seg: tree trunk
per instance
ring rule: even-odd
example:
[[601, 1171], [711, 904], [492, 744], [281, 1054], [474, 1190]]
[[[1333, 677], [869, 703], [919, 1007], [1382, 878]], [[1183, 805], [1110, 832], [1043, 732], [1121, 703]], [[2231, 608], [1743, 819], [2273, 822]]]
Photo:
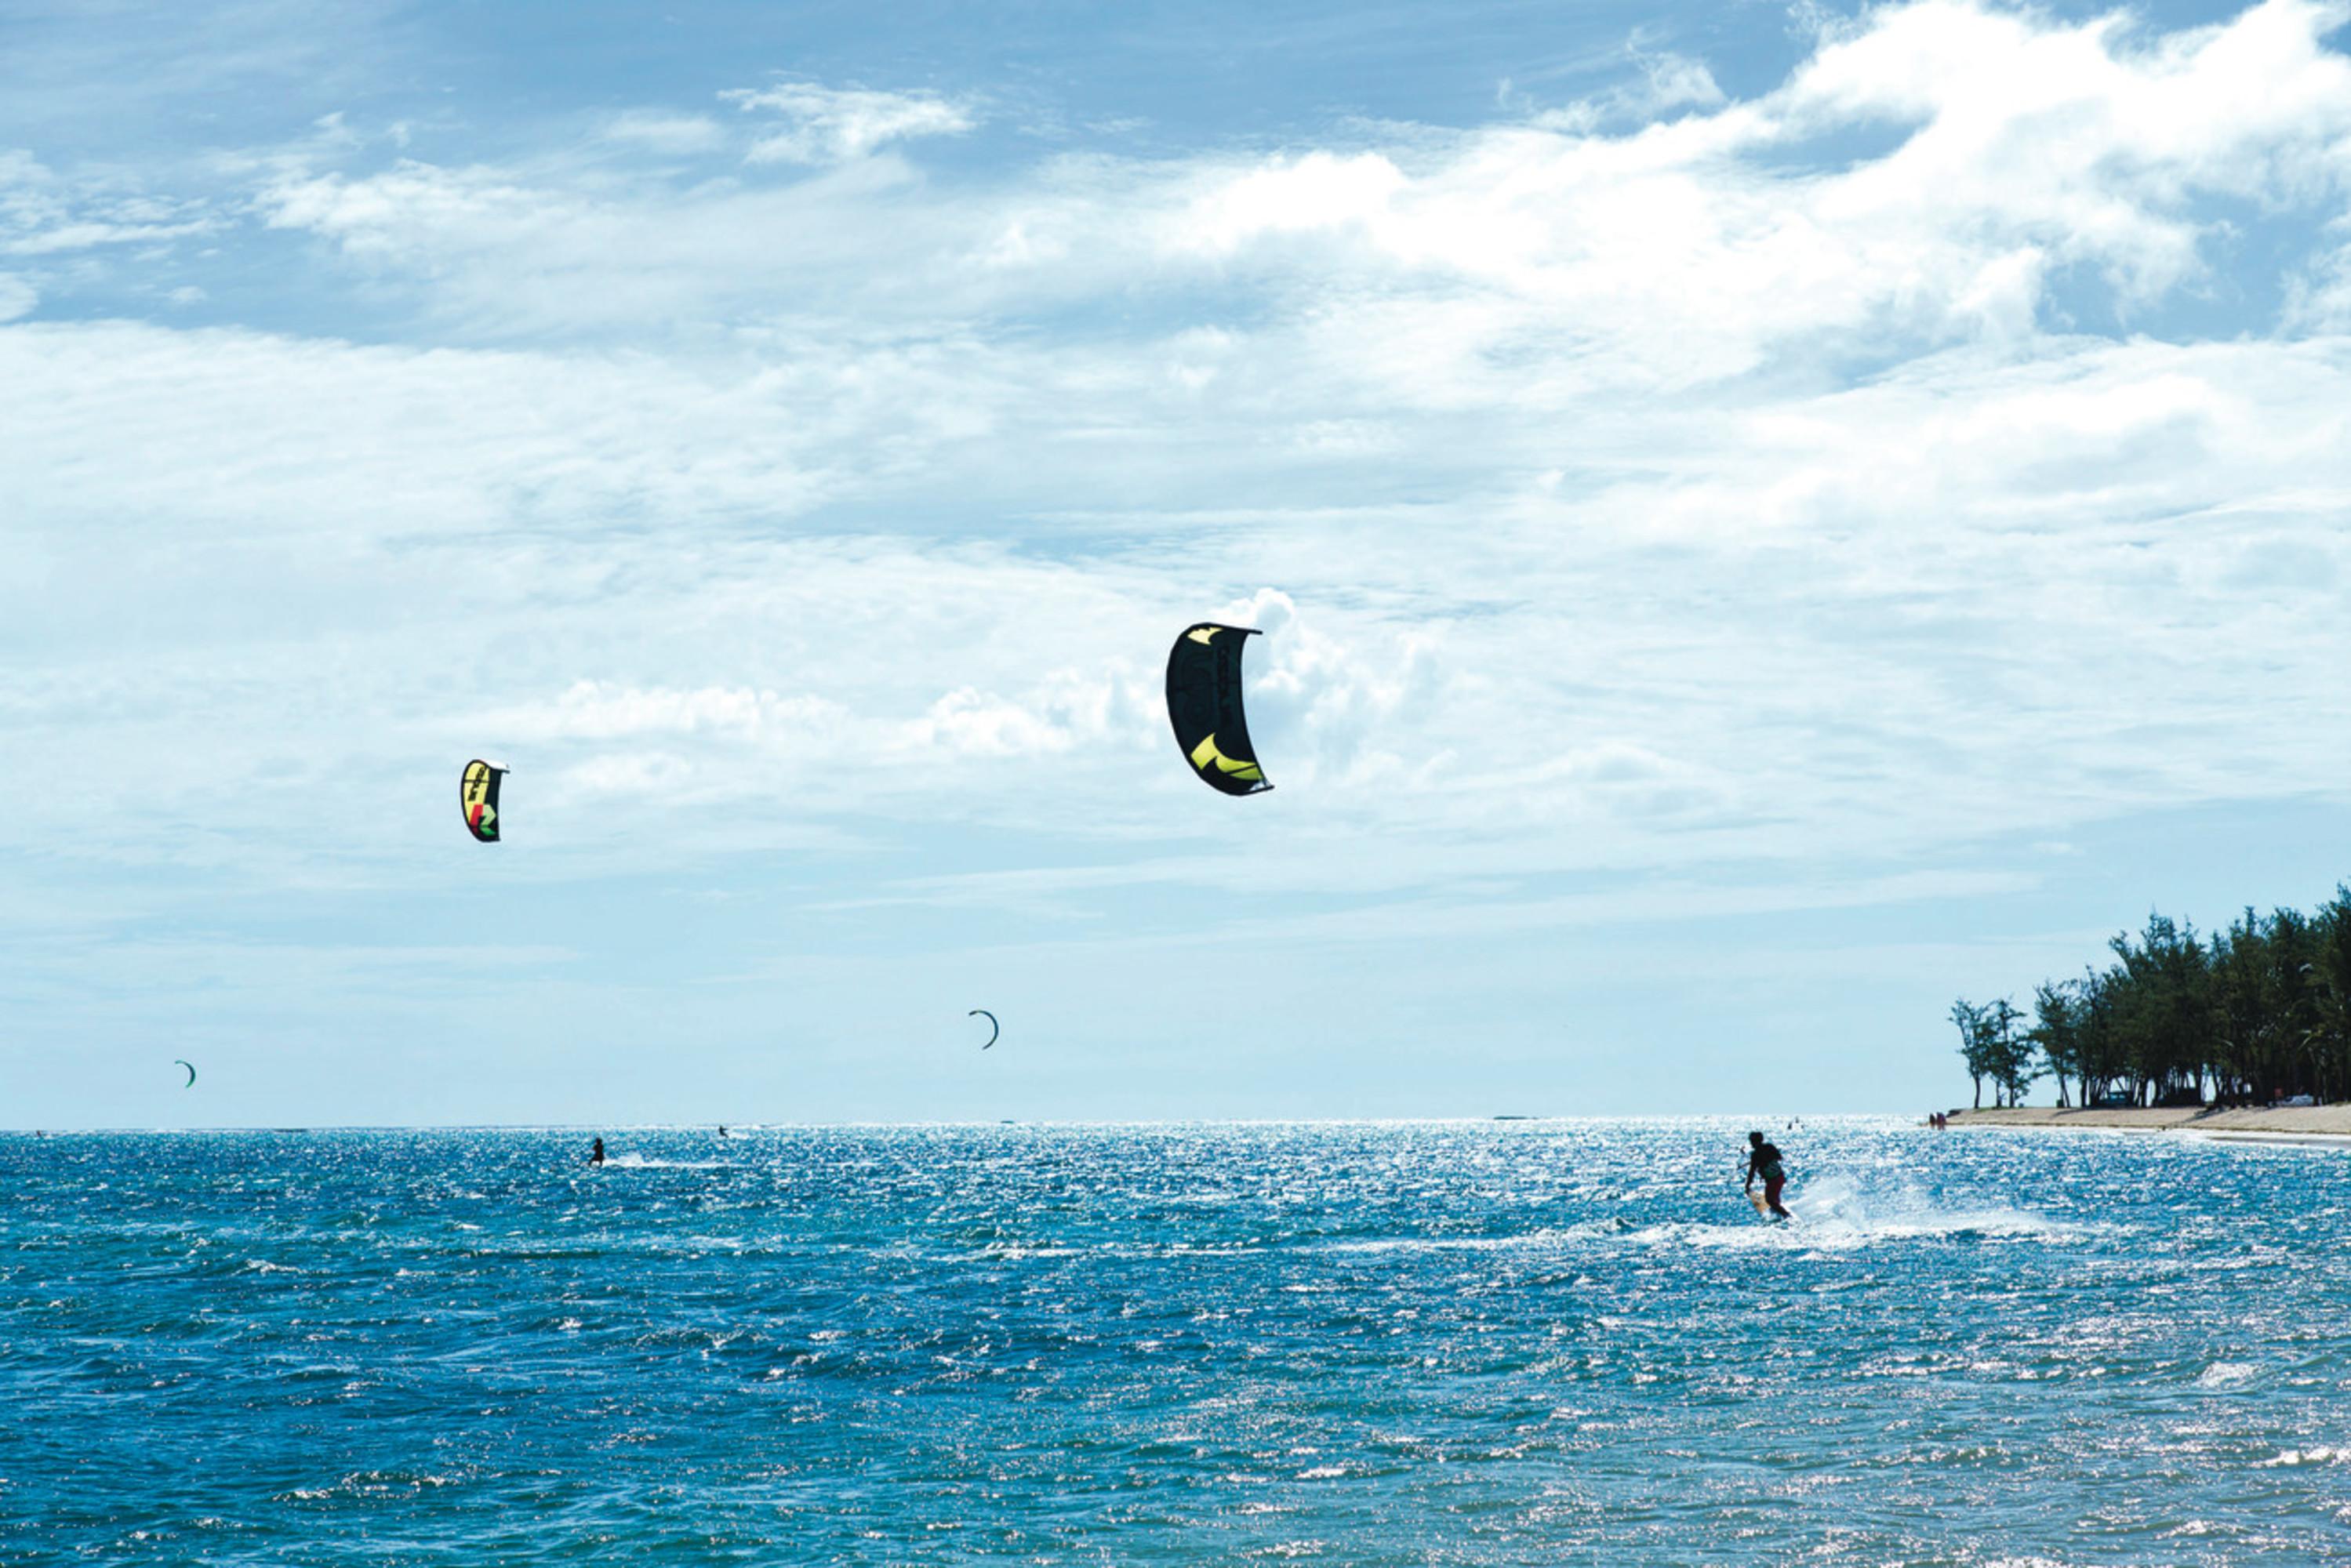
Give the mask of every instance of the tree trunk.
[[1973, 1105], [1975, 1109], [1981, 1110], [1981, 1079], [1980, 1075], [1974, 1078], [1974, 1095]]

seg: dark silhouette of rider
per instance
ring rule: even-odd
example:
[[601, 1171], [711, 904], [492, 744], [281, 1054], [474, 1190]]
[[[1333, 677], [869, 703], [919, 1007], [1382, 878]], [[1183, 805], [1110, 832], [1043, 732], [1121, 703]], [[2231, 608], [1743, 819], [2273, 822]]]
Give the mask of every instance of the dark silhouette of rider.
[[1785, 1180], [1781, 1153], [1775, 1145], [1766, 1141], [1762, 1133], [1756, 1131], [1750, 1134], [1750, 1155], [1746, 1172], [1745, 1189], [1751, 1195], [1755, 1180], [1760, 1176], [1764, 1181], [1764, 1200], [1771, 1212], [1778, 1218], [1792, 1218], [1780, 1200]]

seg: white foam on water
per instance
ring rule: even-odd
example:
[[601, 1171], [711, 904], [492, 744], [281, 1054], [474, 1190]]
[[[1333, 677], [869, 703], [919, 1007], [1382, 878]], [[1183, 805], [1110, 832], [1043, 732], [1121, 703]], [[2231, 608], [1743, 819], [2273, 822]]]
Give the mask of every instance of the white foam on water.
[[942, 1256], [972, 1260], [1015, 1261], [1040, 1259], [1057, 1259], [1085, 1256], [1087, 1249], [1052, 1244], [992, 1241], [969, 1253], [948, 1253]]
[[1831, 1173], [1808, 1185], [1789, 1205], [1799, 1227], [1816, 1242], [1824, 1239], [1848, 1239], [1857, 1241], [1959, 1236], [2070, 1238], [2083, 1234], [2083, 1227], [1997, 1202], [1976, 1201], [1953, 1204], [1938, 1199], [1913, 1183], [1882, 1186], [1843, 1173]]
[[2323, 1149], [2339, 1152], [2351, 1151], [2351, 1137], [2341, 1134], [2220, 1129], [2189, 1129], [2187, 1134], [2191, 1140], [2212, 1145], [2296, 1149]]
[[2221, 1361], [2212, 1364], [2197, 1380], [2197, 1386], [2206, 1388], [2227, 1388], [2240, 1386], [2252, 1381], [2258, 1375], [2259, 1368], [2254, 1364]]
[[1613, 1221], [1583, 1224], [1565, 1229], [1543, 1227], [1526, 1232], [1497, 1236], [1375, 1238], [1321, 1243], [1311, 1249], [1338, 1253], [1408, 1253], [1459, 1251], [1493, 1251], [1529, 1248], [1554, 1247], [1596, 1234], [1615, 1234], [1624, 1228]]
[[2064, 1239], [2080, 1236], [2085, 1228], [2001, 1204], [1979, 1202], [1956, 1205], [1938, 1200], [1916, 1185], [1883, 1186], [1837, 1172], [1810, 1181], [1784, 1198], [1793, 1221], [1770, 1221], [1759, 1215], [1730, 1223], [1679, 1223], [1647, 1227], [1632, 1232], [1628, 1239], [1636, 1243], [1733, 1249], [1792, 1249], [1844, 1250], [1864, 1246], [1913, 1239], [1970, 1237]]
[[2259, 1462], [2254, 1468], [2260, 1469], [2299, 1467], [2303, 1465], [2351, 1462], [2351, 1448], [2337, 1448], [2320, 1446], [2305, 1449], [2285, 1449], [2271, 1459]]
[[1676, 1222], [1640, 1228], [1627, 1233], [1625, 1239], [1632, 1244], [1653, 1247], [1688, 1247], [1710, 1249], [1740, 1250], [1769, 1249], [1784, 1245], [1782, 1227], [1768, 1226], [1760, 1222], [1750, 1225], [1720, 1225]]

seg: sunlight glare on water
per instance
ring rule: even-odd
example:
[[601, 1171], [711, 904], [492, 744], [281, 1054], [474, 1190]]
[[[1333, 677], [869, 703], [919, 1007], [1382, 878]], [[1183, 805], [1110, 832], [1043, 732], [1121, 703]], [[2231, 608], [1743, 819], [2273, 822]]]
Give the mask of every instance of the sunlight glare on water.
[[1745, 1124], [1697, 1120], [1348, 1125], [606, 1131], [611, 1164], [585, 1167], [586, 1134], [492, 1131], [1, 1136], [0, 1561], [247, 1563], [1182, 1562], [1309, 1559], [1348, 1563], [2308, 1563], [2351, 1556], [2350, 1152], [2147, 1137], [1920, 1129], [1865, 1118], [1767, 1124], [1790, 1158], [1795, 1226], [1761, 1223], [1740, 1193]]

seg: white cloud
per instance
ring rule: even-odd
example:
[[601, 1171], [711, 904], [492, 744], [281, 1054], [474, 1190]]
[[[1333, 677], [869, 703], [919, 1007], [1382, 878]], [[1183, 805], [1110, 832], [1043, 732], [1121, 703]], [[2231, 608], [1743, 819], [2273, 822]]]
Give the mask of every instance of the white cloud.
[[662, 155], [680, 156], [711, 152], [723, 149], [728, 143], [727, 131], [707, 115], [673, 113], [656, 110], [633, 110], [614, 117], [603, 126], [602, 133], [608, 141], [645, 149]]
[[976, 757], [1030, 756], [1068, 750], [1073, 738], [1068, 730], [1019, 703], [966, 686], [948, 693], [934, 703], [924, 717], [906, 727], [906, 738], [914, 750], [940, 750], [952, 755]]
[[1723, 104], [1727, 99], [1708, 68], [1700, 61], [1668, 51], [1635, 54], [1645, 78], [1647, 89], [1638, 106], [1644, 111], [1654, 115], [1686, 106], [1710, 108]]
[[[2351, 125], [2351, 63], [2318, 42], [2329, 14], [2289, 0], [2272, 0], [2232, 23], [2137, 48], [2113, 20], [2059, 26], [1947, 0], [1879, 12], [1766, 98], [1620, 136], [1534, 128], [1479, 132], [1405, 169], [1378, 152], [1290, 158], [1210, 182], [1194, 199], [1176, 242], [1227, 255], [1318, 229], [1332, 239], [1311, 261], [1337, 285], [1325, 308], [1331, 332], [1390, 375], [1449, 382], [1477, 373], [1476, 358], [1545, 340], [1579, 371], [1675, 383], [1745, 373], [1802, 338], [1882, 350], [1895, 341], [2029, 329], [2055, 267], [2101, 268], [2124, 309], [2141, 306], [2200, 272], [2199, 198], [2303, 202], [2342, 191]], [[1788, 156], [1807, 141], [1883, 126], [1899, 133], [1890, 152], [1824, 172]], [[1454, 347], [1431, 374], [1418, 321]]]
[[157, 196], [143, 190], [136, 181], [114, 171], [73, 179], [57, 172], [23, 150], [0, 150], [0, 254], [29, 258], [55, 257], [111, 246], [148, 245], [208, 233], [217, 225], [197, 203]]
[[[1714, 109], [1728, 99], [1705, 62], [1673, 51], [1656, 51], [1646, 47], [1637, 31], [1624, 51], [1638, 73], [1637, 79], [1619, 84], [1601, 95], [1533, 114], [1532, 122], [1547, 129], [1583, 134], [1608, 126], [1655, 120], [1684, 108]], [[1523, 107], [1528, 101], [1507, 78], [1498, 86], [1497, 108]]]
[[477, 235], [492, 243], [514, 243], [557, 221], [573, 204], [551, 204], [543, 193], [487, 170], [448, 170], [404, 160], [391, 172], [361, 179], [331, 174], [283, 179], [263, 191], [260, 206], [269, 227], [309, 230], [334, 240], [354, 256], [374, 259], [413, 260], [427, 256], [434, 235], [455, 233]]
[[1434, 627], [1385, 631], [1375, 654], [1317, 630], [1287, 591], [1263, 588], [1247, 601], [1226, 605], [1220, 619], [1263, 632], [1261, 657], [1254, 649], [1244, 658], [1251, 735], [1261, 758], [1283, 758], [1280, 779], [1299, 786], [1443, 785], [1458, 758], [1446, 742], [1451, 738], [1438, 706], [1445, 695], [1435, 650], [1442, 633]]
[[1171, 246], [1228, 256], [1246, 243], [1264, 237], [1364, 226], [1391, 214], [1395, 200], [1409, 183], [1394, 162], [1377, 152], [1346, 156], [1314, 152], [1294, 160], [1282, 160], [1217, 182], [1197, 197], [1169, 235]]
[[[260, 197], [270, 224], [317, 232], [468, 330], [496, 336], [593, 333], [656, 340], [689, 325], [768, 318], [860, 333], [984, 333], [1110, 301], [1147, 331], [1219, 329], [1218, 307], [1256, 320], [1236, 367], [1322, 390], [1370, 386], [1393, 404], [1569, 408], [1604, 388], [1673, 392], [1803, 365], [1890, 360], [1977, 338], [2012, 342], [2053, 326], [2057, 290], [2133, 321], [2183, 288], [2203, 286], [2230, 231], [2216, 203], [2248, 203], [2319, 221], [2342, 210], [2351, 115], [2351, 64], [2321, 42], [2328, 13], [2274, 0], [2223, 26], [2145, 38], [2111, 19], [2074, 26], [1944, 0], [1875, 12], [1828, 43], [1776, 91], [1725, 103], [1698, 62], [1641, 53], [1644, 114], [1680, 117], [1619, 132], [1555, 119], [1455, 131], [1366, 131], [1362, 144], [1155, 162], [1067, 157], [982, 187], [914, 185], [902, 163], [863, 157], [895, 138], [970, 129], [970, 108], [944, 99], [795, 85], [732, 95], [743, 107], [791, 120], [778, 146], [827, 171], [778, 184], [537, 167], [447, 167], [414, 161], [365, 174], [319, 168], [276, 180]], [[2299, 321], [2330, 321], [2329, 267], [2313, 260]], [[1842, 138], [1875, 151], [1808, 157]]]
[[787, 698], [746, 687], [710, 686], [694, 690], [646, 689], [581, 680], [566, 690], [550, 708], [493, 716], [489, 724], [522, 736], [542, 738], [580, 737], [601, 739], [707, 732], [751, 735], [774, 726], [798, 731], [814, 724], [838, 724], [844, 715], [840, 706], [812, 697]]
[[[303, 756], [362, 775], [348, 841], [391, 861], [417, 758], [504, 745], [583, 841], [615, 800], [652, 816], [696, 805], [704, 848], [820, 816], [903, 825], [972, 819], [1110, 844], [1285, 824], [1255, 875], [1321, 887], [1375, 833], [1386, 877], [1425, 879], [1743, 857], [1865, 855], [2186, 800], [2339, 789], [2328, 583], [2351, 570], [2351, 381], [2335, 296], [2351, 80], [2312, 8], [2273, 2], [2219, 26], [2158, 36], [1937, 1], [1867, 14], [1771, 93], [1729, 103], [1698, 62], [1651, 57], [1642, 127], [1559, 118], [1459, 129], [1370, 127], [1274, 154], [1059, 158], [967, 183], [869, 155], [900, 139], [971, 130], [977, 111], [947, 99], [786, 86], [735, 100], [783, 124], [767, 155], [823, 168], [683, 175], [598, 156], [371, 168], [316, 148], [256, 176], [255, 212], [350, 262], [417, 347], [110, 324], [0, 331], [0, 423], [19, 439], [10, 487], [31, 518], [0, 568], [0, 608], [44, 649], [41, 670], [2, 699], [17, 727], [103, 757], [91, 796], [24, 802], [9, 831], [121, 831], [138, 852], [232, 857], [157, 824], [197, 820]], [[1265, 628], [1249, 653], [1251, 726], [1280, 800], [1238, 826], [1181, 770], [1158, 708], [1158, 663], [1176, 627], [1211, 614]], [[2126, 319], [2197, 286], [2220, 248], [2216, 197], [2306, 223], [2301, 315], [2201, 340], [2056, 331], [2055, 293]], [[710, 120], [647, 108], [604, 131], [665, 157], [709, 150]], [[136, 765], [160, 749], [204, 757], [170, 778]]]
[[[2301, 275], [2288, 280], [2285, 317], [2288, 325], [2306, 332], [2340, 334], [2351, 330], [2351, 245], [2331, 254], [2316, 257]], [[2351, 229], [2350, 222], [2336, 225]]]
[[897, 93], [858, 89], [831, 89], [809, 83], [787, 83], [767, 89], [729, 91], [720, 96], [747, 112], [770, 114], [783, 120], [785, 128], [761, 137], [747, 154], [752, 162], [825, 163], [863, 158], [893, 141], [966, 133], [978, 124], [973, 107], [928, 93]]

